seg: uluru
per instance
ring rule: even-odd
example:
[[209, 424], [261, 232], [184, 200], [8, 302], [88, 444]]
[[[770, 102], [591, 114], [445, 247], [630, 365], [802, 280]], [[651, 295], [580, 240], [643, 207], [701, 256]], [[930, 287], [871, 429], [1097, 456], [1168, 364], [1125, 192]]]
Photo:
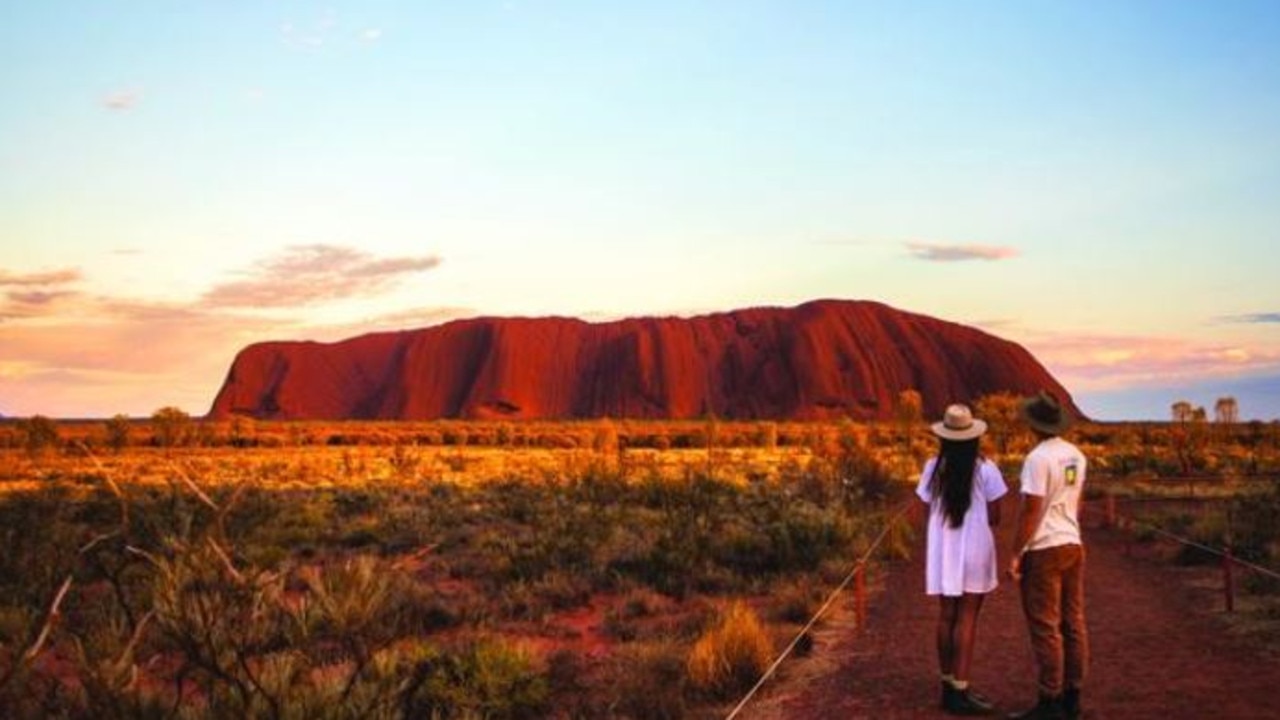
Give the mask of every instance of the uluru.
[[642, 317], [595, 323], [564, 317], [477, 317], [420, 329], [374, 333], [332, 343], [301, 341], [257, 343], [238, 353], [209, 413], [213, 418], [243, 415], [264, 419], [470, 419], [689, 418], [713, 415], [727, 419], [882, 419], [890, 417], [901, 390], [918, 390], [927, 413], [935, 416], [949, 402], [971, 402], [996, 391], [1028, 394], [1045, 388], [1054, 392], [1078, 415], [1079, 410], [1064, 387], [1023, 347], [975, 328], [867, 301], [819, 300], [789, 308], [760, 307], [692, 317]]

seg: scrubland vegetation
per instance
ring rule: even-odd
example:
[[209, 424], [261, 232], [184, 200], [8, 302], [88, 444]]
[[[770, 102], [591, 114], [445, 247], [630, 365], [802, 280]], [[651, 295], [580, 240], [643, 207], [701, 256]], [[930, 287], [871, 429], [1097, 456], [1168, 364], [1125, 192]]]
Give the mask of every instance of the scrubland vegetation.
[[[203, 422], [166, 410], [148, 419], [68, 423], [36, 418], [0, 425], [0, 701], [3, 717], [186, 718], [658, 718], [713, 717], [744, 691], [812, 613], [907, 492], [920, 462], [935, 447], [916, 412], [886, 423], [801, 423], [694, 421], [343, 423]], [[1280, 430], [1274, 425], [1151, 424], [1085, 425], [1073, 434], [1094, 461], [1093, 493], [1181, 493], [1188, 473], [1199, 476], [1196, 493], [1231, 495], [1231, 543], [1260, 562], [1274, 562], [1280, 493], [1273, 481], [1249, 482], [1280, 474]], [[986, 446], [1012, 478], [1030, 439], [1011, 419], [1012, 399], [996, 397], [979, 408], [994, 424]], [[910, 539], [900, 527], [889, 550], [903, 552]]]
[[[202, 425], [187, 418], [177, 434], [148, 423], [61, 425], [52, 442], [31, 444], [16, 427], [0, 481], [0, 533], [8, 551], [0, 561], [0, 705], [6, 717], [233, 717], [364, 718], [687, 717], [708, 711], [748, 686], [879, 527], [896, 485], [867, 444], [866, 429], [851, 425], [805, 428], [804, 444], [783, 446], [773, 426], [700, 423], [645, 426], [645, 442], [679, 449], [634, 446], [626, 423], [373, 425], [255, 425], [251, 441], [227, 425]], [[750, 431], [755, 446], [729, 441], [723, 430]]]

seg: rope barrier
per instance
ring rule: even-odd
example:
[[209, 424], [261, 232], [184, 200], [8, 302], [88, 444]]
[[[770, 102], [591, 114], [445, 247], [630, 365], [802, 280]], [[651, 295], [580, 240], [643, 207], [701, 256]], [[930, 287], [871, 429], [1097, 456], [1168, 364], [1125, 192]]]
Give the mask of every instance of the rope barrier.
[[830, 594], [814, 615], [760, 677], [756, 683], [727, 716], [725, 720], [733, 720], [766, 683], [801, 641], [810, 631], [839, 595], [864, 567], [895, 525], [910, 509], [915, 502], [914, 497], [903, 504], [887, 523], [880, 533], [854, 565], [852, 569]]
[[1129, 523], [1143, 526], [1156, 534], [1183, 545], [1203, 551], [1265, 576], [1280, 580], [1280, 572], [1238, 558], [1225, 549], [1218, 549], [1172, 533], [1150, 522], [1131, 517], [1125, 516], [1125, 520]]

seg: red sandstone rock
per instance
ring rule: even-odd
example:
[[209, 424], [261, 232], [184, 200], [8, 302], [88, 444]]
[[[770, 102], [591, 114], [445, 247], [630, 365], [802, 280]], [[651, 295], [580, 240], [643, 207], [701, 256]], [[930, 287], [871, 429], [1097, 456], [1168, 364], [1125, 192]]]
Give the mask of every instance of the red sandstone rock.
[[1023, 394], [1050, 388], [1079, 415], [1066, 390], [1023, 347], [967, 326], [901, 311], [874, 302], [821, 300], [790, 308], [757, 308], [690, 318], [637, 318], [596, 324], [568, 318], [474, 318], [417, 330], [371, 334], [329, 344], [310, 342], [270, 342], [252, 345], [238, 354], [209, 414], [214, 417], [242, 414], [269, 419], [586, 418], [590, 417], [689, 418], [712, 413], [723, 418], [813, 419], [849, 416], [856, 419], [889, 418], [900, 390], [919, 390], [928, 416], [938, 415], [948, 402], [974, 400], [999, 390]]

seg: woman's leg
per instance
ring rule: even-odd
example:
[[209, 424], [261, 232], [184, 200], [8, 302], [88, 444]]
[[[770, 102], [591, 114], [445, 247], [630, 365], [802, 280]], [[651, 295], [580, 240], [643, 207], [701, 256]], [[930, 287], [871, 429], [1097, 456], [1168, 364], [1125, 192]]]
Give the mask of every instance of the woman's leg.
[[957, 611], [953, 634], [953, 675], [960, 681], [969, 681], [975, 642], [977, 621], [985, 596], [984, 594], [975, 594], [967, 593], [956, 599]]
[[939, 596], [940, 604], [940, 612], [936, 631], [937, 635], [937, 648], [940, 671], [943, 676], [955, 676], [956, 654], [955, 630], [962, 597]]

